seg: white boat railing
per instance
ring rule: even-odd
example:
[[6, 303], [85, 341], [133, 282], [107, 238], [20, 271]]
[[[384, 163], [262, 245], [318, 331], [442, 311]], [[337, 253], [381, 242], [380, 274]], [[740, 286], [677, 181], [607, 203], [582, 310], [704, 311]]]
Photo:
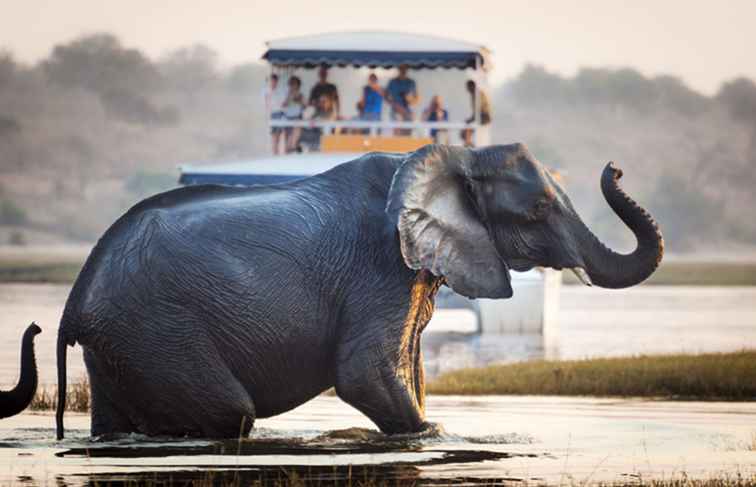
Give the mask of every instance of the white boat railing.
[[374, 121], [352, 120], [339, 120], [335, 121], [323, 120], [294, 120], [272, 119], [268, 122], [271, 128], [321, 128], [324, 132], [337, 131], [363, 130], [368, 129], [371, 135], [377, 135], [377, 130], [409, 129], [419, 133], [415, 135], [429, 136], [431, 130], [454, 130], [471, 129], [476, 131], [482, 128], [479, 124], [470, 124], [463, 122], [436, 122], [402, 121]]

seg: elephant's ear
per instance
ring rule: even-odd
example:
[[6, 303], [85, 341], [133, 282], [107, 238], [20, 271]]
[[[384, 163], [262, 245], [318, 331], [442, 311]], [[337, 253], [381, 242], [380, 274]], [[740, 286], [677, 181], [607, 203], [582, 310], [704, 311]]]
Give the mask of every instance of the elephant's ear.
[[469, 150], [458, 147], [429, 145], [410, 154], [394, 175], [389, 194], [386, 211], [392, 223], [398, 229], [402, 254], [408, 267], [415, 269], [429, 269], [434, 275], [445, 277], [447, 283], [454, 291], [467, 297], [502, 298], [512, 297], [512, 290], [507, 265], [499, 256], [486, 228], [480, 219], [465, 191], [465, 182], [473, 156]]

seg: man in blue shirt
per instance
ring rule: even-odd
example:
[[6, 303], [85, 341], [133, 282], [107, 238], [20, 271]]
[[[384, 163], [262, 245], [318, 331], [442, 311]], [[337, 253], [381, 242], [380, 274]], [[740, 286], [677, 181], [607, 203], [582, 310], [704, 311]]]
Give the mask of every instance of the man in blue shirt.
[[[386, 89], [386, 100], [391, 104], [391, 114], [392, 120], [399, 121], [411, 121], [415, 118], [411, 108], [418, 102], [418, 95], [415, 81], [407, 76], [408, 67], [405, 63], [399, 66], [399, 75], [390, 81]], [[398, 129], [394, 131], [395, 135], [411, 135], [411, 129]]]
[[368, 84], [363, 87], [363, 95], [361, 101], [362, 110], [361, 119], [367, 121], [381, 121], [382, 106], [384, 95], [384, 91], [378, 83], [377, 77], [374, 73], [370, 73], [368, 80]]

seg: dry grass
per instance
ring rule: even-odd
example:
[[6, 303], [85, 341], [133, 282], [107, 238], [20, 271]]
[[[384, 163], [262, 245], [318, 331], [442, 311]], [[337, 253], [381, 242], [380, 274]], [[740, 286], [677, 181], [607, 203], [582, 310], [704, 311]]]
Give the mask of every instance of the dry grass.
[[84, 263], [87, 253], [79, 252], [73, 252], [67, 247], [43, 249], [21, 247], [10, 251], [6, 246], [0, 254], [0, 282], [54, 283], [73, 283]]
[[[88, 412], [90, 409], [90, 389], [88, 381], [86, 377], [82, 377], [77, 381], [67, 386], [66, 410], [76, 412]], [[57, 406], [57, 386], [42, 387], [38, 388], [34, 398], [30, 404], [29, 409], [34, 411], [51, 410], [55, 410]]]
[[78, 263], [29, 264], [21, 262], [6, 262], [0, 262], [0, 282], [48, 283], [72, 283], [77, 277], [82, 265]]
[[504, 394], [536, 395], [619, 396], [657, 397], [674, 399], [733, 400], [749, 401], [756, 400], [756, 349], [730, 353], [718, 353], [694, 355], [679, 354], [675, 355], [643, 356], [627, 358], [607, 358], [572, 361], [537, 361], [456, 371], [444, 374], [428, 384], [427, 390], [430, 394], [463, 395], [481, 395]]

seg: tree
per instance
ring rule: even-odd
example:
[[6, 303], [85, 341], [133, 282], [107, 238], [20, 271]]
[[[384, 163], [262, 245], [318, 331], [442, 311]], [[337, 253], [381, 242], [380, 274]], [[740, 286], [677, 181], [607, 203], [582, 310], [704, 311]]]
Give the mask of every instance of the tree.
[[733, 118], [752, 124], [756, 127], [756, 83], [747, 78], [741, 77], [728, 82], [723, 83], [716, 97], [718, 101], [726, 107]]
[[132, 92], [142, 92], [155, 89], [160, 86], [160, 75], [149, 60], [139, 50], [123, 48], [116, 37], [110, 34], [96, 34], [77, 39], [69, 43], [55, 46], [49, 60], [44, 62], [43, 69], [51, 81], [70, 87], [79, 87], [93, 91], [99, 94], [114, 90]]

